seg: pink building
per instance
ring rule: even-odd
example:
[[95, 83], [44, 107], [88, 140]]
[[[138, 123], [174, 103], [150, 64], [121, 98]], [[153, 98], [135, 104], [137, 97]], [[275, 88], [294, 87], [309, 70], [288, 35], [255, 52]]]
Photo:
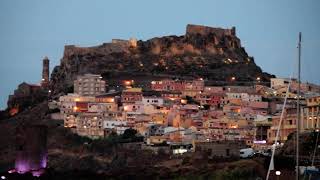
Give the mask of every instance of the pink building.
[[224, 92], [224, 88], [219, 86], [207, 86], [205, 87], [204, 88], [204, 92], [207, 93], [215, 93], [213, 94], [218, 93], [223, 93]]
[[184, 90], [184, 87], [185, 85], [183, 81], [179, 81], [171, 80], [165, 79], [167, 80], [153, 81], [151, 83], [151, 89], [157, 91], [180, 91]]
[[245, 103], [247, 107], [253, 108], [251, 109], [253, 110], [255, 114], [266, 115], [268, 114], [269, 108], [269, 103], [267, 102], [256, 102], [252, 101], [252, 102]]
[[179, 91], [177, 92], [186, 91], [203, 91], [204, 89], [204, 81], [202, 80], [183, 81], [181, 80], [171, 80], [165, 79], [167, 80], [153, 81], [151, 83], [151, 89], [157, 91]]
[[217, 106], [220, 107], [220, 104], [223, 97], [223, 94], [219, 93], [215, 93], [217, 94], [213, 94], [212, 93], [211, 98], [209, 102], [209, 104], [213, 106]]
[[220, 104], [222, 99], [224, 95], [223, 93], [214, 93], [205, 92], [197, 94], [196, 99], [196, 100], [200, 102], [201, 105], [208, 105], [218, 107], [220, 107]]

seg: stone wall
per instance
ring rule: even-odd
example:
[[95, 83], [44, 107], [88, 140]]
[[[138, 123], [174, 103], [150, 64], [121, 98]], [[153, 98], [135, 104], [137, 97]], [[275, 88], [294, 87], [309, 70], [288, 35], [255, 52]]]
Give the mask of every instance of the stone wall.
[[232, 29], [215, 28], [206, 26], [196, 25], [188, 24], [186, 30], [186, 35], [189, 35], [200, 34], [204, 36], [206, 36], [211, 33], [213, 33], [220, 37], [225, 35], [234, 36], [236, 35], [235, 28], [235, 27], [230, 28]]
[[207, 152], [209, 156], [213, 156], [230, 157], [239, 157], [240, 153], [239, 145], [238, 143], [224, 142], [197, 142], [196, 144], [195, 142], [195, 147], [196, 151]]

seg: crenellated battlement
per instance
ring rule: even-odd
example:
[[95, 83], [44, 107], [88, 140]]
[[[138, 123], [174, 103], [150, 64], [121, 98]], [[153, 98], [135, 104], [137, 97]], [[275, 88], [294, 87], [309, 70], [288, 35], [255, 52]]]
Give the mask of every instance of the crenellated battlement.
[[217, 35], [218, 36], [222, 36], [227, 35], [232, 36], [236, 36], [236, 29], [237, 28], [233, 27], [230, 29], [217, 28], [205, 26], [199, 25], [188, 24], [186, 28], [186, 35], [199, 34], [203, 35], [204, 36], [209, 35], [207, 34], [213, 33]]

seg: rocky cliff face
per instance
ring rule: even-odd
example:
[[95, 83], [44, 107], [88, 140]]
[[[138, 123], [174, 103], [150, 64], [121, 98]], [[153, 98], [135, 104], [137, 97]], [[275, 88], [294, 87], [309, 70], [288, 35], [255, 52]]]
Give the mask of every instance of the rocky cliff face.
[[182, 36], [168, 36], [157, 38], [153, 38], [147, 41], [125, 40], [114, 40], [110, 43], [105, 43], [99, 46], [91, 47], [86, 47], [66, 46], [63, 57], [60, 65], [55, 67], [51, 77], [51, 88], [54, 94], [67, 91], [68, 87], [72, 86], [73, 81], [78, 74], [90, 73], [103, 74], [115, 74], [128, 73], [133, 77], [138, 74], [144, 74], [150, 76], [167, 75], [171, 75], [183, 77], [202, 77], [207, 80], [229, 82], [232, 76], [236, 76], [238, 82], [253, 81], [259, 76], [262, 81], [267, 81], [273, 76], [263, 72], [255, 63], [253, 58], [249, 56], [241, 45], [240, 39], [236, 35], [235, 28], [229, 29], [214, 28], [210, 27], [194, 25], [187, 25], [186, 34]]

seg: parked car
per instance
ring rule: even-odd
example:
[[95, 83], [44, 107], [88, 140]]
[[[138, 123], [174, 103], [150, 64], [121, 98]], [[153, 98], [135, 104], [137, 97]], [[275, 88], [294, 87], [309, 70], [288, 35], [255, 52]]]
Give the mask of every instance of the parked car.
[[253, 149], [251, 148], [247, 148], [243, 149], [240, 149], [240, 158], [251, 158], [254, 154], [255, 153]]

